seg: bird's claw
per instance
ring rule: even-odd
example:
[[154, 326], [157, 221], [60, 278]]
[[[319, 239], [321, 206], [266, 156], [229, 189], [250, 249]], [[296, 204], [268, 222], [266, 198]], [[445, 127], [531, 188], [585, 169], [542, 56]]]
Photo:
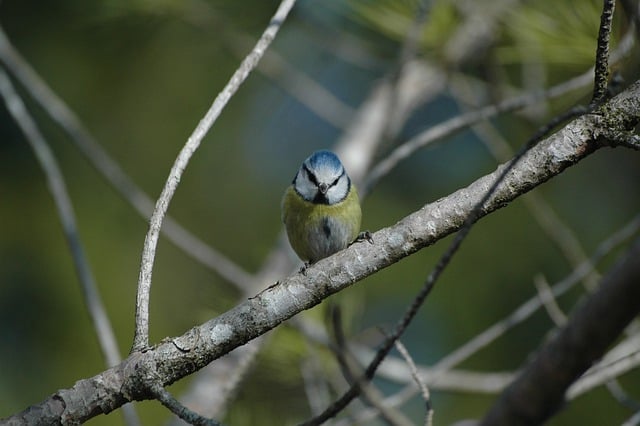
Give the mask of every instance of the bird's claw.
[[374, 244], [374, 242], [372, 234], [370, 231], [366, 230], [367, 231], [360, 232], [354, 241], [355, 242], [353, 243], [366, 241], [371, 244]]

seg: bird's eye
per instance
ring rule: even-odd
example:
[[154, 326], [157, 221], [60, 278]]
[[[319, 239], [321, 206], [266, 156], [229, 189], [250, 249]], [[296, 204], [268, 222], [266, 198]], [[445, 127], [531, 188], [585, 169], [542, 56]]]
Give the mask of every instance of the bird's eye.
[[308, 168], [305, 163], [305, 165], [303, 165], [303, 168], [307, 175], [310, 181], [316, 186], [318, 186], [318, 182], [316, 177]]
[[330, 185], [330, 187], [332, 187], [336, 185], [339, 181], [346, 173], [346, 172], [343, 168], [341, 175], [336, 178]]

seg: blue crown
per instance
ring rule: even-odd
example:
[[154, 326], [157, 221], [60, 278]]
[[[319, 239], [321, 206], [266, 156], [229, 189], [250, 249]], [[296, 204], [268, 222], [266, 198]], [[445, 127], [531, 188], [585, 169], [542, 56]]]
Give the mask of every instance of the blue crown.
[[342, 164], [337, 155], [330, 151], [326, 150], [320, 150], [315, 152], [305, 160], [307, 167], [313, 170], [318, 170], [324, 168], [332, 169], [335, 173], [339, 173], [343, 168]]

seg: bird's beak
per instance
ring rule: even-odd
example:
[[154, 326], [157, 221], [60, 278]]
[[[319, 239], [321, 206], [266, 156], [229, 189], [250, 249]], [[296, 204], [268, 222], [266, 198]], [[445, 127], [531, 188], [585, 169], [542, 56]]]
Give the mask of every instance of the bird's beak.
[[324, 183], [320, 183], [318, 186], [319, 189], [321, 194], [325, 195], [327, 192], [329, 187], [328, 185]]

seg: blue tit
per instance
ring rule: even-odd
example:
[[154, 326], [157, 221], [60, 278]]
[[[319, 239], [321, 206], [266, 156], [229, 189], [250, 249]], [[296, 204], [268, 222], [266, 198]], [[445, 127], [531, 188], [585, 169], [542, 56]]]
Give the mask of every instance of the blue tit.
[[361, 223], [361, 210], [357, 192], [338, 157], [329, 150], [316, 151], [304, 161], [284, 195], [282, 202], [282, 220], [285, 225], [289, 241], [296, 254], [306, 263], [313, 263], [345, 248], [358, 237]]

